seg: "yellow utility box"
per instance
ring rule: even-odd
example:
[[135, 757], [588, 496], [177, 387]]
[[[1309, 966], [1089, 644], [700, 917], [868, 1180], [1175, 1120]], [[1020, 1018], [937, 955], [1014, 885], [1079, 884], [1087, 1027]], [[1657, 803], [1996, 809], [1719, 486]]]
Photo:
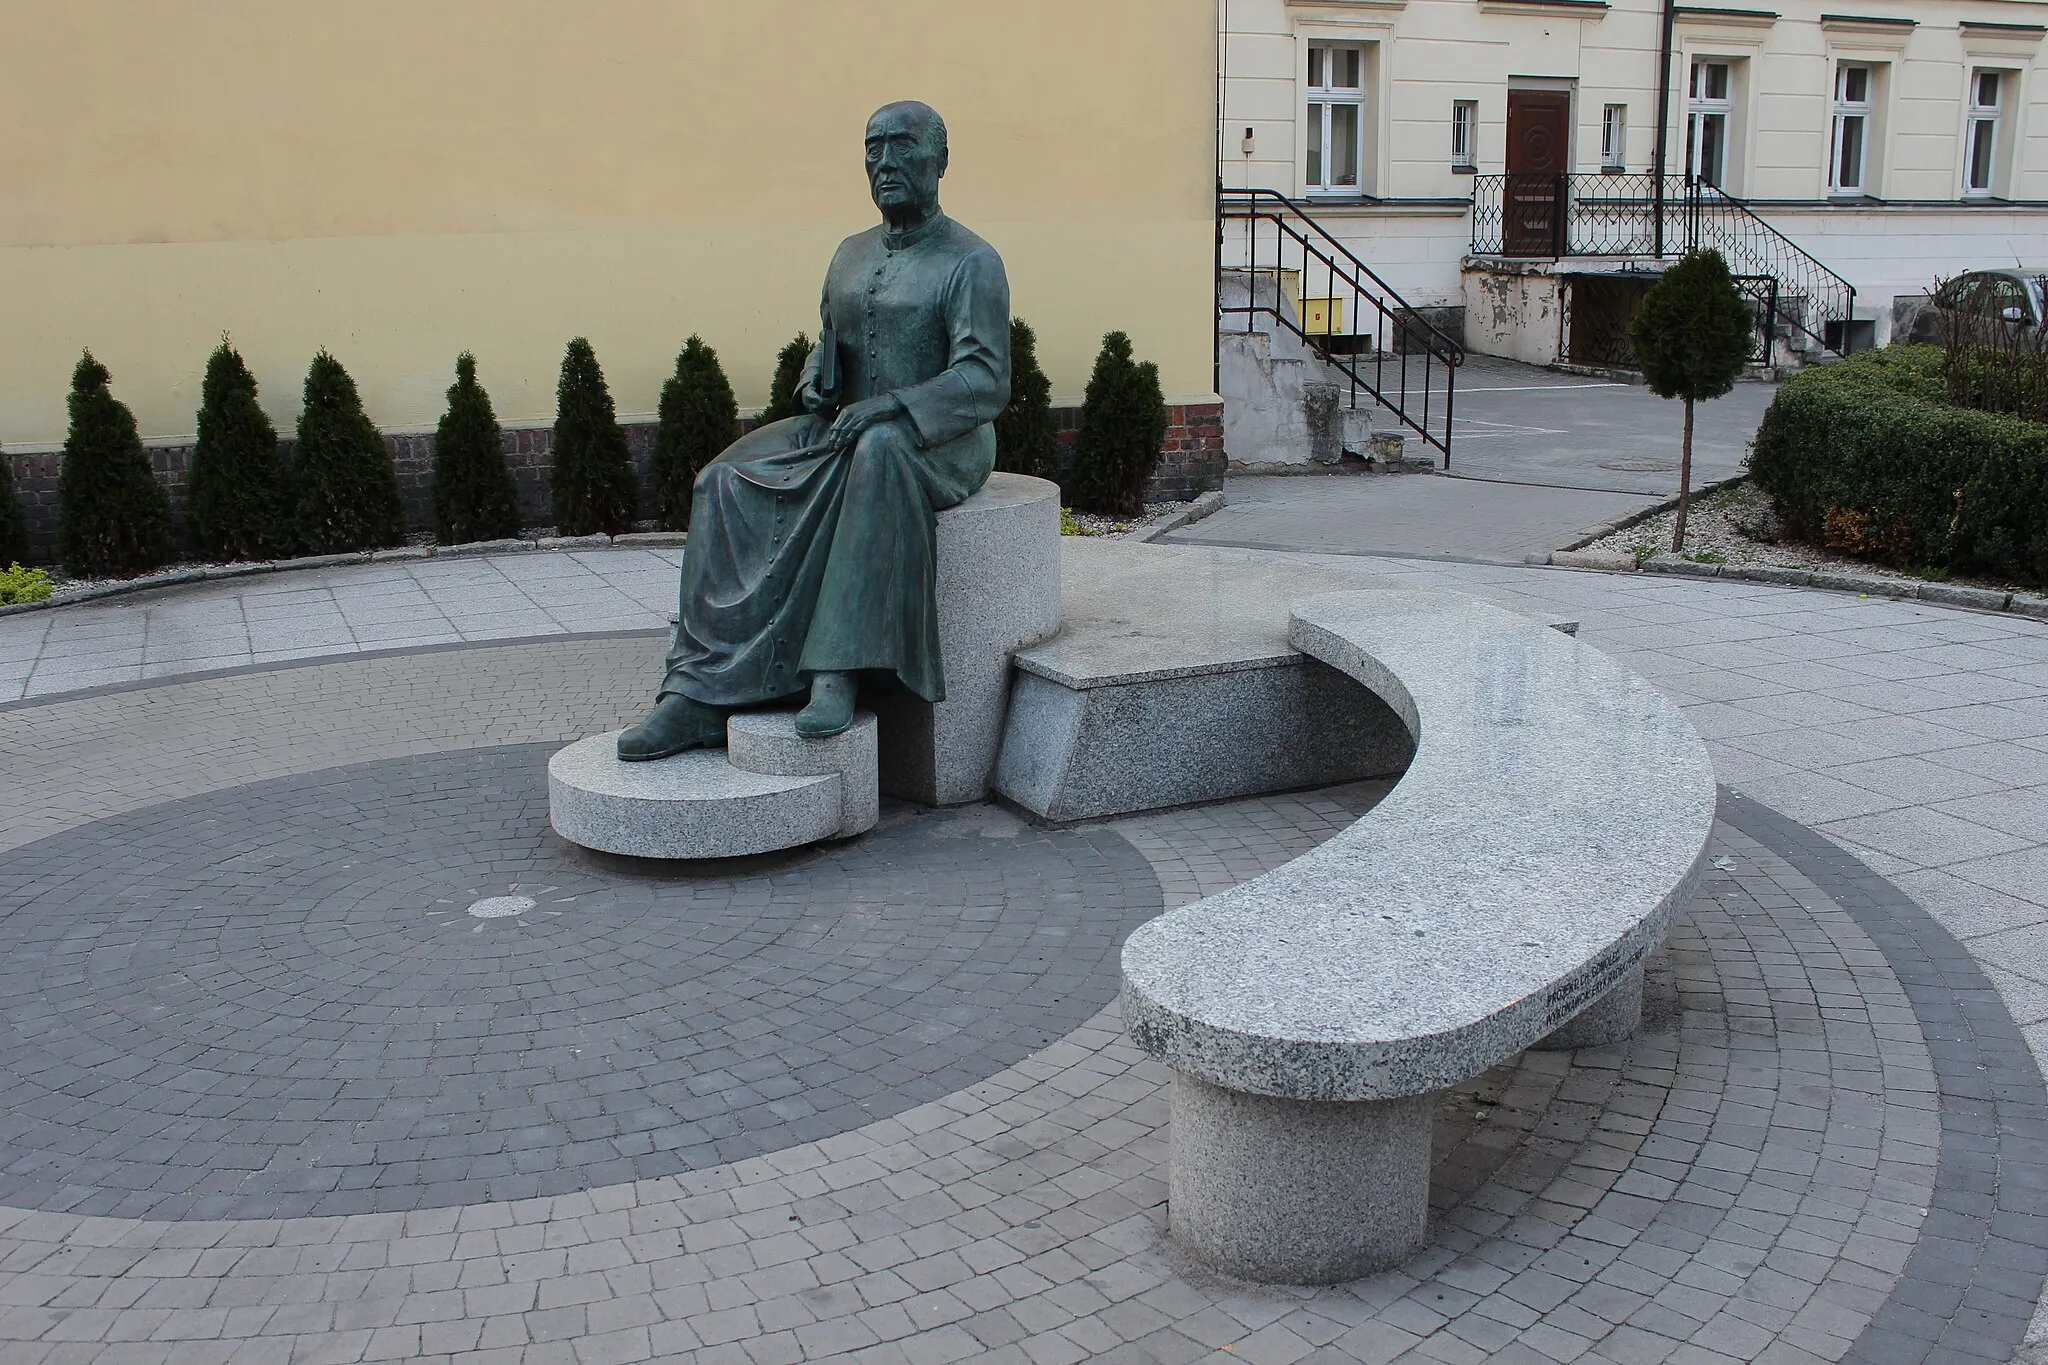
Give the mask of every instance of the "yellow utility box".
[[1333, 335], [1343, 332], [1343, 300], [1338, 297], [1306, 297], [1301, 299], [1299, 312], [1303, 332], [1310, 335]]

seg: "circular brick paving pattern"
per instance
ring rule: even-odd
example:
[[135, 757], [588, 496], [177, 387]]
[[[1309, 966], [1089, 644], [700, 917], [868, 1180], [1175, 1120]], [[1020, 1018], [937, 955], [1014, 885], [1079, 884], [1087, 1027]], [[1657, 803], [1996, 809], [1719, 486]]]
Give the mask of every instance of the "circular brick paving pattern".
[[1161, 890], [1145, 858], [1110, 829], [1044, 831], [964, 813], [897, 811], [869, 838], [797, 855], [676, 871], [582, 854], [549, 831], [542, 771], [550, 746], [520, 745], [370, 763], [266, 782], [105, 819], [0, 856], [0, 993], [7, 1029], [0, 1051], [0, 1203], [157, 1218], [276, 1217], [398, 1210], [558, 1193], [718, 1164], [838, 1133], [966, 1087], [1067, 1033], [1114, 996], [1117, 948], [1131, 927], [1161, 910]]

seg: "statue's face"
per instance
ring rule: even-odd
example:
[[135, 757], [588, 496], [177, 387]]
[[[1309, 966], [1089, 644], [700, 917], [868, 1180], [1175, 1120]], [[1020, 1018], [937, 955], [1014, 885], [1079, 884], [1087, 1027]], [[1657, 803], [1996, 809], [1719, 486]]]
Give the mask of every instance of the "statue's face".
[[939, 182], [946, 169], [947, 153], [914, 110], [885, 110], [876, 114], [867, 127], [865, 164], [874, 202], [887, 217], [914, 218], [927, 214], [938, 202]]

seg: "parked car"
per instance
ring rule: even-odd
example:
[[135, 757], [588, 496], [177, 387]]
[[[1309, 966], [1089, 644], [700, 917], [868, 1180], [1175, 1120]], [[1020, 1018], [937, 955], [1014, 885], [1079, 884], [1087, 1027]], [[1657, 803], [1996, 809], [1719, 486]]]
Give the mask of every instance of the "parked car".
[[1937, 345], [1942, 342], [1942, 313], [1947, 310], [1981, 322], [2011, 324], [2026, 329], [2039, 329], [2048, 315], [2048, 287], [2048, 267], [1981, 270], [1964, 273], [1946, 281], [1931, 297], [1929, 306], [1920, 308], [1910, 320], [1908, 339]]

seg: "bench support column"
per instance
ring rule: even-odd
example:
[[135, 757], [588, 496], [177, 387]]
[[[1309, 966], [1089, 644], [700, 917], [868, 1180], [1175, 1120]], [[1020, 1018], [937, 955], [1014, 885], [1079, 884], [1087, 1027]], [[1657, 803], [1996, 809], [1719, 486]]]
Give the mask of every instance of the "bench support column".
[[1556, 1030], [1532, 1045], [1536, 1050], [1555, 1051], [1605, 1046], [1620, 1042], [1632, 1036], [1640, 1023], [1644, 988], [1644, 967], [1639, 964], [1612, 988]]
[[1398, 1264], [1422, 1248], [1426, 1230], [1434, 1095], [1356, 1102], [1299, 1101], [1230, 1091], [1176, 1071], [1170, 1121], [1169, 1207], [1171, 1234], [1213, 1266], [1236, 1277], [1267, 1283], [1316, 1284], [1341, 1282]]

